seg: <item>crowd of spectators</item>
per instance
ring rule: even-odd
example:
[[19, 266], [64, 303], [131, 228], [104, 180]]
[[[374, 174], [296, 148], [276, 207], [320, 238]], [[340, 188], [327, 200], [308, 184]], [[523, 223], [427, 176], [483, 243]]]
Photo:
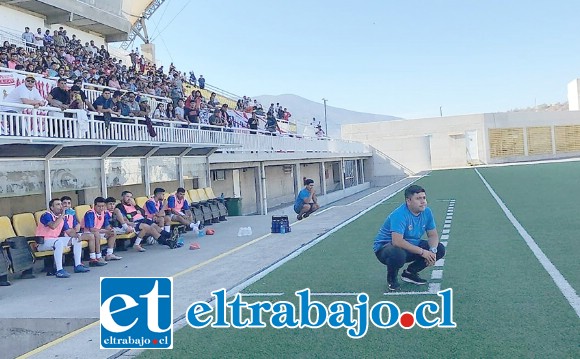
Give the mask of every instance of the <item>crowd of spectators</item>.
[[[84, 43], [73, 34], [70, 38], [63, 26], [52, 32], [38, 28], [34, 34], [27, 26], [21, 37], [27, 46], [18, 46], [7, 41], [0, 47], [0, 66], [16, 70], [20, 70], [46, 77], [57, 79], [57, 85], [50, 93], [47, 99], [48, 105], [62, 109], [82, 109], [97, 112], [107, 120], [111, 116], [136, 116], [154, 120], [170, 120], [181, 121], [185, 124], [196, 123], [208, 123], [215, 126], [234, 127], [257, 127], [253, 118], [243, 123], [236, 123], [232, 117], [228, 115], [228, 105], [219, 102], [214, 91], [207, 100], [199, 89], [205, 89], [205, 79], [202, 74], [197, 78], [192, 70], [188, 73], [178, 71], [172, 62], [166, 72], [163, 66], [158, 67], [148, 60], [135, 49], [129, 54], [130, 62], [126, 64], [121, 60], [112, 57], [104, 45], [96, 46], [93, 40]], [[290, 112], [278, 104], [271, 104], [267, 112], [257, 101], [245, 96], [237, 102], [236, 110], [255, 113], [260, 120], [265, 115], [265, 129], [271, 132], [280, 131], [276, 119], [288, 121], [291, 116]], [[82, 88], [102, 91], [101, 95], [91, 103]], [[151, 108], [147, 99], [152, 96], [164, 98], [167, 100], [157, 99], [157, 105]], [[194, 90], [189, 95], [184, 93], [184, 86], [186, 82], [194, 86]]]

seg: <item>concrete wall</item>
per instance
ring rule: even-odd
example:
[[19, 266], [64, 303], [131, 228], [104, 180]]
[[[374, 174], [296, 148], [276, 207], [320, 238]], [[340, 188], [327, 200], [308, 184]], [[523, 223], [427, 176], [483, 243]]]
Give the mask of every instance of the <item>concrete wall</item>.
[[[485, 114], [485, 136], [484, 144], [489, 141], [487, 137], [489, 129], [500, 128], [522, 128], [526, 137], [527, 127], [552, 127], [552, 134], [554, 134], [554, 126], [580, 125], [580, 111], [560, 111], [558, 112], [517, 112], [501, 113]], [[525, 156], [512, 156], [508, 157], [492, 158], [487, 149], [486, 156], [486, 163], [500, 163], [526, 161], [575, 157], [580, 156], [580, 152], [555, 152], [539, 155], [530, 155], [526, 152]], [[556, 148], [557, 139], [553, 136], [552, 141]], [[525, 140], [524, 146], [528, 145]], [[525, 152], [527, 147], [524, 147]]]
[[15, 198], [0, 198], [0, 216], [11, 216], [18, 213], [33, 212], [40, 210], [44, 208], [45, 198], [44, 194], [34, 194], [36, 195], [19, 196], [16, 201]]
[[[179, 186], [179, 181], [164, 181], [160, 182], [151, 182], [151, 193], [146, 196], [150, 196], [153, 195], [153, 192], [155, 188], [161, 188], [165, 189], [166, 193], [171, 193], [176, 191]], [[190, 189], [192, 188], [186, 188], [186, 190]]]
[[[0, 161], [0, 215], [10, 216], [15, 213], [32, 212], [45, 208], [44, 179], [44, 161], [23, 159], [18, 161], [10, 160]], [[286, 173], [280, 160], [266, 166], [266, 192], [269, 209], [293, 202], [296, 196], [295, 181], [298, 189], [303, 188], [303, 177], [312, 178], [315, 182], [318, 194], [322, 194], [322, 185], [320, 181], [320, 162], [308, 162], [303, 164], [294, 162], [286, 164], [287, 169], [291, 169], [291, 173]], [[92, 204], [95, 197], [102, 196], [100, 184], [100, 170], [87, 167], [99, 165], [92, 158], [85, 161], [73, 160], [61, 161], [57, 167], [60, 172], [66, 170], [67, 176], [60, 175], [56, 178], [59, 186], [53, 185], [52, 197], [70, 196], [73, 200], [73, 205]], [[216, 196], [234, 197], [236, 187], [238, 196], [242, 198], [242, 215], [257, 213], [259, 209], [258, 200], [259, 167], [257, 161], [245, 163], [222, 163], [212, 166], [212, 170], [218, 169], [224, 170], [225, 180], [213, 180], [211, 184]], [[116, 158], [106, 161], [107, 171], [107, 195], [120, 199], [122, 191], [131, 191], [135, 197], [149, 196], [153, 193], [146, 193], [141, 159], [123, 159]], [[200, 160], [189, 159], [184, 167], [184, 188], [189, 189], [194, 188], [194, 176], [201, 176], [198, 187], [205, 187], [205, 164]], [[149, 165], [150, 177], [161, 178], [160, 173], [170, 176], [177, 172], [177, 162], [170, 156], [168, 159], [156, 158]], [[337, 192], [332, 196], [340, 196], [341, 191], [340, 184], [341, 172], [334, 173], [333, 164], [339, 168], [340, 161], [324, 162], [327, 192]], [[163, 187], [169, 194], [179, 187], [179, 180], [157, 180], [150, 183], [151, 192], [157, 187]], [[72, 189], [67, 188], [67, 178], [72, 178], [75, 173]], [[99, 182], [97, 187], [92, 181], [84, 181], [88, 177]], [[234, 178], [239, 178], [238, 186], [234, 186]], [[296, 172], [296, 164], [300, 174]], [[82, 187], [89, 183], [89, 187]]]
[[22, 12], [9, 7], [0, 5], [0, 12], [2, 20], [0, 29], [4, 28], [10, 31], [21, 35], [24, 31], [24, 27], [29, 27], [32, 33], [36, 33], [36, 29], [40, 27], [43, 32], [48, 29], [52, 32], [62, 26], [67, 32], [67, 34], [71, 39], [73, 34], [84, 43], [93, 40], [98, 48], [99, 46], [106, 43], [105, 42], [104, 38], [78, 30], [62, 24], [45, 25], [43, 18]]
[[373, 186], [386, 186], [410, 175], [413, 171], [407, 169], [382, 152], [376, 150], [374, 154], [369, 160], [364, 160], [363, 165], [364, 175], [365, 181], [370, 181]]
[[340, 165], [340, 161], [333, 161], [331, 162], [325, 162], [325, 173], [327, 193], [333, 192], [341, 189], [340, 180], [340, 172], [337, 177], [334, 170], [335, 166]]
[[317, 193], [320, 193], [320, 164], [318, 163], [306, 163], [300, 165], [301, 178], [298, 179], [298, 187], [301, 188], [303, 187], [303, 178], [305, 177], [314, 180], [315, 184], [317, 188]]
[[269, 166], [265, 168], [266, 174], [266, 192], [268, 199], [268, 206], [269, 208], [278, 206], [285, 203], [289, 203], [295, 201], [294, 190], [294, 173], [284, 173], [282, 166]]
[[258, 189], [257, 185], [256, 180], [259, 170], [258, 168], [247, 168], [240, 171], [240, 175], [241, 189], [240, 196], [242, 199], [242, 214], [253, 214], [258, 212]]
[[[141, 183], [141, 184], [128, 185], [115, 187], [108, 187], [108, 196], [111, 196], [117, 199], [121, 199], [121, 193], [126, 190], [132, 192], [134, 198], [138, 197], [149, 196], [145, 191], [145, 184]], [[154, 189], [154, 187], [151, 188]]]
[[[484, 114], [473, 115], [402, 120], [367, 123], [352, 125], [343, 125], [342, 132], [343, 138], [366, 143], [374, 147], [385, 155], [404, 165], [414, 172], [439, 168], [461, 166], [467, 165], [465, 131], [478, 131], [478, 146], [480, 159], [485, 157], [483, 138], [484, 124]], [[377, 177], [390, 176], [390, 168], [381, 169], [379, 161], [374, 161]]]

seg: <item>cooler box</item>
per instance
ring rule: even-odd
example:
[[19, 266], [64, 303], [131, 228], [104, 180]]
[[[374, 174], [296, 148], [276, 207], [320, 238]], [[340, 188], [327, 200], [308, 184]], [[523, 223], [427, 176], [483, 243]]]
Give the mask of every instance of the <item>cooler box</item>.
[[281, 233], [281, 230], [282, 226], [285, 230], [285, 234], [291, 232], [291, 229], [288, 217], [288, 216], [283, 215], [285, 216], [272, 216], [272, 220], [271, 233]]

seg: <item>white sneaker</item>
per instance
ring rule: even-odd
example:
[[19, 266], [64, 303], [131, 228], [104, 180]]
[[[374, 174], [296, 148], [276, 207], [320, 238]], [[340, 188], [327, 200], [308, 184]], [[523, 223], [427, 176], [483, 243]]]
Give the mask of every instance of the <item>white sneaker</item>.
[[147, 244], [149, 245], [153, 245], [157, 242], [153, 236], [149, 236], [146, 241]]
[[123, 258], [121, 257], [116, 255], [112, 253], [113, 254], [108, 254], [105, 256], [105, 260], [107, 261], [116, 260], [120, 260]]

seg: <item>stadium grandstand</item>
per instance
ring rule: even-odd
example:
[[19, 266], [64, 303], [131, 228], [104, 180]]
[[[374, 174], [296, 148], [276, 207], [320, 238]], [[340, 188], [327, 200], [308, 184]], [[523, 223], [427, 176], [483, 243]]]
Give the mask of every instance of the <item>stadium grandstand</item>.
[[[551, 230], [548, 216], [562, 213], [568, 192], [541, 199], [553, 213], [537, 208], [528, 195], [549, 188], [567, 188], [578, 174], [573, 163], [556, 164], [549, 169], [520, 166], [501, 173], [499, 168], [475, 170], [468, 166], [571, 157], [580, 154], [578, 115], [573, 112], [554, 116], [538, 113], [485, 114], [343, 125], [341, 138], [328, 137], [320, 126], [313, 136], [300, 134], [292, 110], [229, 92], [186, 69], [160, 65], [147, 31], [148, 19], [167, 2], [163, 0], [41, 0], [0, 0], [0, 329], [0, 358], [42, 358], [73, 357], [102, 358], [135, 357], [143, 351], [101, 350], [101, 278], [173, 277], [169, 323], [175, 323], [175, 350], [142, 354], [146, 357], [341, 357], [414, 356], [467, 357], [530, 356], [526, 346], [535, 346], [539, 357], [549, 357], [544, 350], [560, 349], [559, 357], [579, 357], [565, 346], [578, 341], [577, 324], [551, 283], [513, 228], [522, 228], [484, 179], [486, 175], [525, 220]], [[193, 301], [211, 302], [210, 293], [219, 288], [253, 297], [289, 299], [298, 287], [323, 288], [317, 295], [351, 302], [363, 290], [384, 299], [385, 271], [371, 250], [372, 239], [388, 213], [401, 206], [402, 190], [416, 182], [429, 188], [430, 207], [443, 230], [446, 257], [427, 270], [432, 280], [422, 291], [403, 283], [401, 295], [403, 305], [418, 304], [417, 298], [433, 298], [442, 285], [462, 283], [468, 290], [459, 293], [456, 308], [461, 329], [441, 336], [429, 331], [394, 329], [388, 335], [406, 345], [393, 345], [378, 328], [368, 328], [371, 342], [347, 339], [342, 330], [297, 330], [291, 333], [271, 328], [249, 331], [216, 329], [177, 331], [187, 320], [183, 317]], [[537, 296], [537, 288], [519, 281], [521, 253], [526, 253], [525, 265], [548, 295]], [[307, 206], [319, 211], [303, 213], [297, 205], [306, 186], [312, 190]], [[497, 257], [474, 268], [472, 252], [493, 253]], [[422, 343], [434, 352], [410, 353], [407, 347]], [[474, 269], [489, 275], [478, 282], [464, 276]], [[559, 313], [555, 322], [538, 309], [548, 306]], [[578, 283], [576, 266], [566, 263], [567, 275]], [[502, 314], [516, 325], [498, 331]], [[567, 232], [558, 242], [566, 250], [571, 235]], [[323, 243], [294, 261], [290, 261], [324, 239]], [[555, 263], [565, 262], [564, 249]], [[546, 181], [548, 171], [560, 174]], [[497, 295], [496, 286], [510, 295]], [[450, 167], [452, 171], [427, 172]], [[495, 351], [494, 337], [502, 349]], [[511, 186], [513, 177], [522, 185]], [[492, 304], [501, 301], [500, 312]], [[504, 335], [519, 335], [505, 341]]]
[[[165, 199], [183, 187], [192, 210], [192, 222], [223, 229], [236, 220], [233, 216], [263, 215], [255, 218], [291, 207], [305, 177], [314, 178], [319, 187], [318, 200], [322, 205], [368, 189], [370, 185], [365, 164], [372, 155], [370, 148], [362, 143], [321, 136], [308, 137], [297, 134], [289, 113], [280, 108], [266, 108], [247, 97], [235, 95], [192, 77], [188, 69], [156, 66], [154, 48], [146, 36], [146, 20], [164, 1], [55, 1], [0, 1], [2, 24], [0, 28], [0, 232], [4, 255], [13, 255], [10, 273], [0, 269], [0, 284], [23, 283], [23, 279], [53, 273], [55, 252], [29, 239], [26, 246], [37, 263], [31, 267], [27, 264], [30, 258], [18, 256], [16, 248], [8, 249], [12, 239], [20, 236], [32, 238], [47, 211], [53, 198], [69, 198], [79, 224], [86, 225], [84, 213], [95, 213], [99, 198], [114, 197], [119, 203], [128, 191], [144, 209], [156, 188], [166, 189]], [[69, 320], [50, 319], [46, 336], [10, 336], [12, 341], [2, 356], [11, 357], [25, 353], [92, 321], [80, 316], [67, 326]], [[101, 239], [102, 254], [84, 241], [83, 254], [91, 264], [115, 257], [112, 248], [121, 249], [136, 242], [135, 236], [118, 234], [116, 245]], [[4, 314], [0, 319], [3, 328], [19, 328], [20, 324], [32, 325], [46, 315]], [[159, 233], [169, 230], [172, 240], [161, 242], [175, 248], [180, 222], [160, 223]], [[111, 47], [110, 42], [132, 41], [136, 36], [145, 40], [139, 50], [131, 46]], [[154, 232], [145, 244], [155, 242]], [[44, 282], [50, 279], [44, 277], [31, 280]], [[47, 311], [48, 318], [59, 318]]]

